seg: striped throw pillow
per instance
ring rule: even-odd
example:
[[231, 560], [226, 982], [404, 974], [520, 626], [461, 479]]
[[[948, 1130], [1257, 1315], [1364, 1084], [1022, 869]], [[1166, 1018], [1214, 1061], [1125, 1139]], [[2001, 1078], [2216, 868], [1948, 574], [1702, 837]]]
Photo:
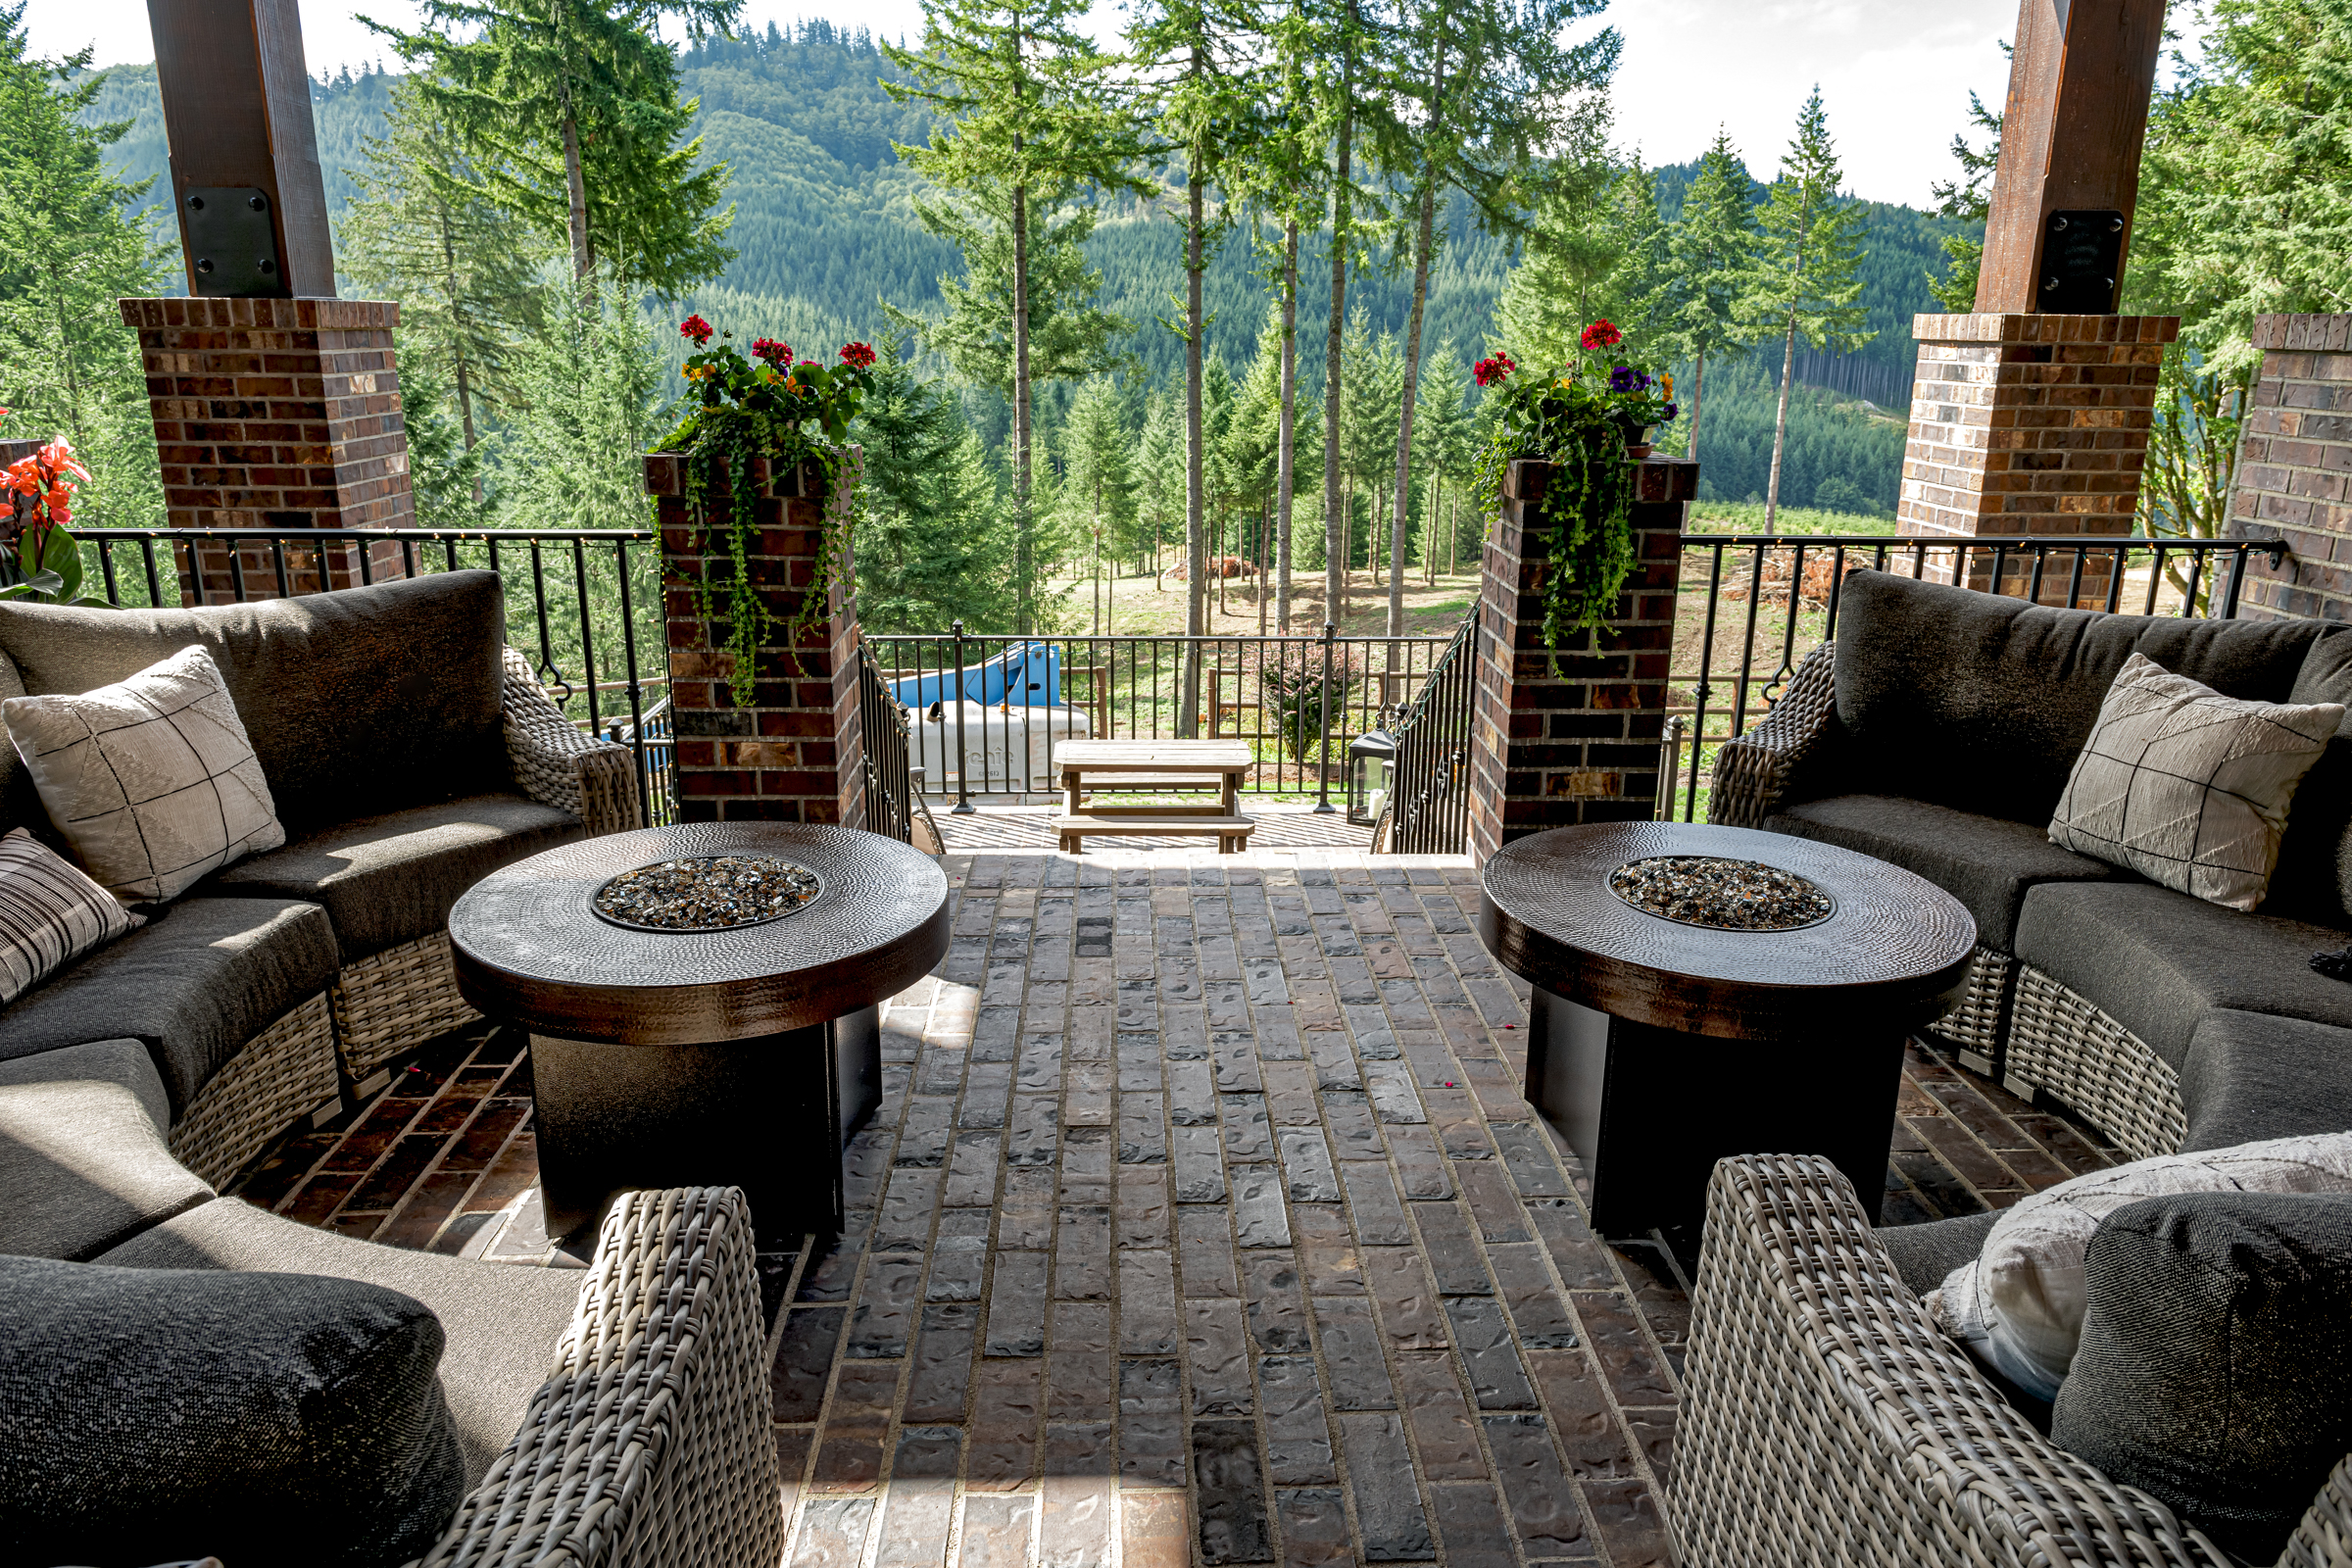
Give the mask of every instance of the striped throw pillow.
[[93, 881], [21, 827], [0, 837], [0, 1005], [11, 1002], [76, 957], [122, 936], [144, 922]]

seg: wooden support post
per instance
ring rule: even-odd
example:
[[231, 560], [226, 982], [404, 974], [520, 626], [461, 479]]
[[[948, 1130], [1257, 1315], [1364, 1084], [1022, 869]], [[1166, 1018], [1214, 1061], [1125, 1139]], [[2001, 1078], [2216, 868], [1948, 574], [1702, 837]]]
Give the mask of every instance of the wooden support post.
[[335, 291], [332, 245], [318, 162], [297, 0], [148, 0], [169, 146], [173, 203], [179, 220], [191, 294], [200, 297], [332, 298]]
[[[2048, 313], [2109, 315], [2115, 311], [2129, 244], [2146, 121], [2165, 14], [2164, 0], [2022, 0], [1975, 311], [1981, 314]], [[2081, 218], [2080, 214], [2113, 214], [2119, 222]]]

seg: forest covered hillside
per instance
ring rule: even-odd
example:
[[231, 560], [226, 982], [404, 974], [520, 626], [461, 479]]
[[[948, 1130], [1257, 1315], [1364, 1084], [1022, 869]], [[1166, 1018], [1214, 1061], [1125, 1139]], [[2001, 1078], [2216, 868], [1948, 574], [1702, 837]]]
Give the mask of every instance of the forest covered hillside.
[[[890, 330], [883, 303], [920, 315], [940, 309], [939, 277], [962, 272], [958, 251], [923, 226], [913, 205], [925, 182], [900, 163], [892, 144], [927, 139], [928, 113], [894, 101], [877, 79], [894, 70], [869, 35], [814, 23], [690, 49], [681, 55], [681, 92], [701, 100], [695, 125], [707, 159], [729, 165], [735, 259], [720, 279], [674, 303], [725, 324], [809, 342], [884, 337]], [[1956, 223], [1910, 208], [1866, 203], [1866, 246], [1860, 272], [1874, 341], [1849, 357], [1798, 350], [1798, 381], [1819, 390], [1794, 400], [1783, 499], [1804, 505], [1825, 481], [1842, 476], [1862, 509], [1892, 508], [1913, 357], [1910, 317], [1936, 307], [1926, 285], [1945, 265], [1937, 243]], [[1126, 345], [1147, 388], [1169, 386], [1181, 369], [1182, 339], [1164, 324], [1182, 292], [1181, 230], [1162, 214], [1128, 198], [1103, 204], [1085, 254], [1103, 276], [1098, 303], [1131, 323]], [[1777, 341], [1744, 366], [1710, 366], [1702, 446], [1706, 493], [1736, 500], [1765, 488], [1780, 354]], [[1455, 203], [1433, 273], [1424, 330], [1425, 357], [1450, 352], [1464, 363], [1483, 352], [1515, 247], [1473, 226]], [[1270, 304], [1271, 239], [1236, 220], [1204, 278], [1208, 347], [1239, 380], [1255, 355]], [[321, 79], [313, 85], [318, 140], [330, 213], [351, 200], [365, 138], [381, 133], [392, 76], [371, 73]], [[135, 122], [113, 151], [133, 179], [164, 174], [166, 156], [153, 66], [115, 67], [87, 118]], [[1410, 270], [1377, 249], [1348, 290], [1372, 337], [1402, 331], [1410, 305]], [[1323, 234], [1301, 236], [1301, 392], [1319, 397], [1330, 271]], [[1661, 215], [1674, 218], [1695, 165], [1657, 170]], [[1002, 437], [1001, 399], [967, 394], [967, 405], [992, 442]], [[1040, 422], [1053, 427], [1072, 389], [1040, 386]], [[1750, 171], [1768, 174], [1776, 149], [1746, 149]]]

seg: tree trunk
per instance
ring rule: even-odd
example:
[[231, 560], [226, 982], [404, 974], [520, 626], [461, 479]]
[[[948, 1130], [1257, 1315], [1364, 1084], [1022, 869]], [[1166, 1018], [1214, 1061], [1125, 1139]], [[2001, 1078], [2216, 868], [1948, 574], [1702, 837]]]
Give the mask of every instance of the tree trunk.
[[[1345, 612], [1347, 555], [1347, 519], [1341, 465], [1341, 420], [1348, 240], [1349, 227], [1353, 35], [1350, 29], [1344, 52], [1341, 91], [1344, 108], [1337, 132], [1331, 247], [1332, 282], [1328, 331], [1325, 406], [1324, 516], [1326, 543], [1325, 620], [1338, 625]], [[1355, 20], [1355, 5], [1348, 5], [1350, 26]]]
[[1785, 344], [1784, 368], [1779, 395], [1775, 436], [1770, 468], [1765, 531], [1769, 533], [1775, 530], [1793, 364], [1793, 352], [1796, 329], [1796, 314], [1792, 308], [1788, 314]]
[[[1204, 220], [1204, 182], [1195, 169], [1188, 185], [1189, 214], [1186, 239], [1187, 310], [1186, 367], [1187, 588], [1187, 634], [1195, 638], [1206, 635], [1206, 548], [1203, 486], [1202, 233]], [[1200, 710], [1201, 660], [1200, 643], [1189, 640], [1185, 645], [1175, 734], [1182, 739], [1196, 737]], [[1202, 68], [1198, 50], [1192, 67], [1197, 75]]]
[[[473, 453], [476, 443], [476, 430], [471, 407], [467, 357], [461, 342], [453, 351], [455, 382], [465, 448], [468, 457]], [[455, 268], [455, 248], [446, 206], [442, 205], [437, 219], [444, 251], [444, 294], [455, 316], [458, 288]], [[483, 503], [484, 495], [478, 470], [471, 480], [471, 499], [477, 508]]]
[[1290, 632], [1292, 610], [1293, 542], [1292, 537], [1295, 476], [1298, 224], [1295, 217], [1287, 221], [1283, 293], [1281, 380], [1278, 444], [1276, 565], [1276, 627], [1283, 634]]
[[[1403, 573], [1408, 546], [1411, 445], [1416, 405], [1421, 339], [1434, 239], [1435, 180], [1425, 178], [1420, 197], [1412, 295], [1405, 347], [1390, 553], [1387, 633], [1392, 640], [1403, 634]], [[1400, 647], [1392, 641], [1387, 652], [1389, 668], [1396, 668]]]
[[1026, 185], [1015, 183], [1012, 198], [1013, 259], [1013, 383], [1012, 437], [1014, 449], [1014, 508], [1017, 532], [1016, 570], [1018, 574], [1016, 629], [1024, 636], [1032, 630], [1033, 559], [1034, 531], [1030, 509], [1032, 474], [1030, 414]]
[[1701, 397], [1703, 393], [1703, 375], [1704, 354], [1703, 350], [1694, 355], [1686, 456], [1694, 462], [1698, 460], [1698, 424]]
[[1266, 560], [1268, 549], [1267, 518], [1263, 499], [1258, 521], [1255, 556], [1256, 567], [1254, 596], [1257, 604], [1259, 637], [1264, 637], [1268, 630], [1268, 609], [1266, 599]]
[[568, 202], [567, 225], [576, 281], [585, 282], [590, 278], [594, 266], [587, 226], [585, 186], [580, 148], [567, 69], [560, 78], [563, 140]]

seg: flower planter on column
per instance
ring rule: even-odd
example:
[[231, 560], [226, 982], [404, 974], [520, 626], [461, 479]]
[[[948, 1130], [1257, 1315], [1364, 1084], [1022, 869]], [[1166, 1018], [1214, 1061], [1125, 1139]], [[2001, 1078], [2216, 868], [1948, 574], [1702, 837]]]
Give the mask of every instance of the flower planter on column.
[[1505, 843], [1533, 832], [1579, 822], [1646, 819], [1654, 814], [1685, 515], [1697, 486], [1698, 465], [1690, 460], [1653, 457], [1641, 462], [1631, 519], [1637, 566], [1599, 628], [1564, 632], [1555, 650], [1544, 644], [1545, 526], [1533, 514], [1557, 467], [1545, 462], [1515, 461], [1504, 479], [1501, 509], [1484, 557], [1469, 820], [1471, 854], [1481, 864]]
[[[815, 582], [824, 522], [824, 474], [813, 463], [775, 474], [765, 460], [753, 460], [749, 480], [757, 492], [757, 528], [747, 547], [751, 583], [771, 619], [755, 655], [748, 702], [736, 698], [737, 656], [727, 650], [730, 564], [710, 554], [724, 549], [723, 519], [731, 503], [732, 473], [719, 469], [699, 516], [688, 493], [684, 458], [659, 452], [645, 458], [646, 488], [656, 502], [661, 538], [680, 811], [686, 821], [760, 820], [863, 825], [862, 738], [858, 701], [858, 642], [853, 603], [840, 585], [828, 593], [816, 615], [797, 627]], [[697, 587], [709, 570], [708, 617]]]

